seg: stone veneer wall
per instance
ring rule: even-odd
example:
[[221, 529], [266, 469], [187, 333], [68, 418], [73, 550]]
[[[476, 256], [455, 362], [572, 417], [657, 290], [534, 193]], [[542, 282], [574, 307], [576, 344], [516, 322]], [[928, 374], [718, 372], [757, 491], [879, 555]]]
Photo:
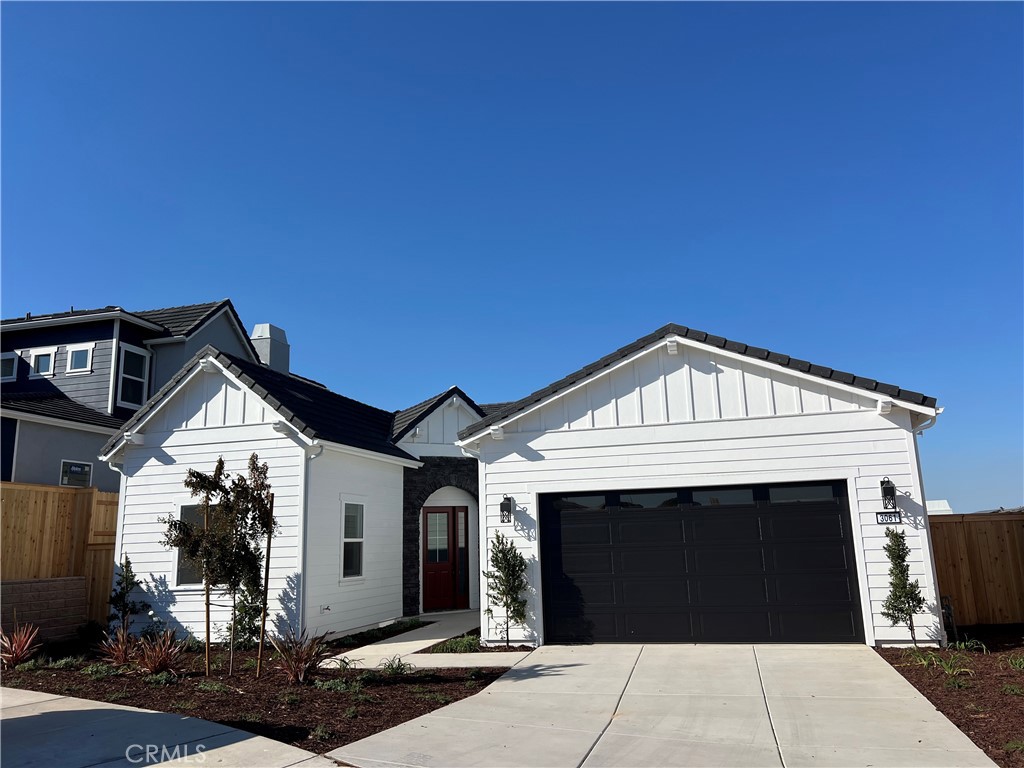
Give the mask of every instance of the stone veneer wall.
[[420, 576], [421, 562], [420, 539], [421, 511], [424, 503], [432, 493], [445, 486], [451, 486], [464, 490], [478, 500], [478, 460], [470, 458], [444, 457], [420, 457], [425, 466], [418, 469], [404, 468], [403, 520], [403, 616], [415, 616], [419, 614], [420, 602]]
[[24, 580], [12, 580], [0, 582], [0, 621], [5, 631], [12, 631], [16, 617], [18, 624], [32, 623], [39, 628], [38, 640], [58, 640], [76, 638], [76, 629], [87, 622], [86, 582], [84, 576], [76, 577]]

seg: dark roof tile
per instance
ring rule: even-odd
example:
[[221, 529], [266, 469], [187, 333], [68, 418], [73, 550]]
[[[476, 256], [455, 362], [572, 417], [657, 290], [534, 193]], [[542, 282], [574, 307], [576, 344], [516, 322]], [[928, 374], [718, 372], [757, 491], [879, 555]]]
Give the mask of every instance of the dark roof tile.
[[125, 419], [112, 416], [94, 410], [60, 393], [46, 392], [42, 393], [4, 393], [0, 400], [0, 405], [5, 412], [23, 413], [116, 430], [125, 423]]
[[[285, 419], [306, 436], [398, 458], [415, 460], [410, 455], [395, 446], [391, 440], [393, 414], [340, 395], [301, 377], [276, 371], [264, 365], [221, 352], [212, 346], [205, 346], [123, 426], [127, 431], [140, 421], [205, 357], [212, 356], [267, 402]], [[106, 444], [102, 453], [112, 451], [122, 437], [119, 433]]]
[[392, 440], [397, 443], [418, 423], [428, 416], [450, 397], [455, 396], [459, 397], [480, 416], [487, 416], [486, 412], [458, 387], [454, 385], [447, 390], [411, 407], [395, 412], [392, 430]]

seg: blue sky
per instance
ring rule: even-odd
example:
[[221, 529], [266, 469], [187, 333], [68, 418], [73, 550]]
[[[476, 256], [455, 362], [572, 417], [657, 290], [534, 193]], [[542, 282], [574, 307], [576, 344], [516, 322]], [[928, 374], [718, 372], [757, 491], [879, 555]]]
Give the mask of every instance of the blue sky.
[[947, 411], [920, 441], [927, 493], [965, 511], [1024, 503], [1024, 271], [1021, 4], [197, 4], [5, 3], [2, 7], [2, 308], [5, 317], [111, 304], [135, 310], [231, 297], [247, 326], [270, 321], [287, 329], [294, 370], [379, 407], [397, 410], [456, 383], [481, 402], [516, 399], [670, 321], [934, 395]]

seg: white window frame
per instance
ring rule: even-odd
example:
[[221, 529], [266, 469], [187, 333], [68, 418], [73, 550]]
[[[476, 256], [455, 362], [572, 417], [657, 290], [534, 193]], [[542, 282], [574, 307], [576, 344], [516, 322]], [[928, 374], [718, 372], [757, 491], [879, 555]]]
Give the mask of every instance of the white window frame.
[[13, 372], [11, 376], [0, 376], [0, 382], [7, 382], [16, 381], [18, 377], [18, 374], [20, 355], [13, 351], [11, 352], [7, 352], [0, 354], [0, 359], [6, 360], [7, 359], [11, 359], [14, 361]]
[[[365, 579], [366, 565], [365, 529], [366, 519], [366, 499], [361, 497], [342, 497], [340, 501], [339, 562], [339, 585], [343, 583], [351, 583]], [[357, 543], [361, 543], [360, 570], [359, 575], [345, 576], [344, 552], [346, 543]], [[345, 514], [347, 505], [357, 505], [361, 507], [361, 513], [360, 526], [362, 535], [358, 537], [345, 537]]]
[[[56, 371], [57, 351], [60, 347], [54, 346], [55, 347], [36, 348], [28, 350], [29, 355], [30, 367], [29, 379], [53, 378]], [[50, 371], [47, 373], [36, 373], [35, 368], [36, 358], [44, 355], [51, 355], [51, 361]]]
[[[93, 355], [95, 347], [95, 342], [84, 343], [69, 345], [66, 348], [67, 358], [66, 356], [65, 375], [70, 376], [75, 376], [91, 374], [93, 371]], [[76, 369], [72, 367], [72, 353], [83, 350], [88, 352], [87, 362], [85, 367]]]
[[[196, 583], [188, 583], [182, 584], [178, 582], [179, 574], [180, 549], [177, 547], [173, 547], [174, 556], [171, 576], [173, 585], [171, 588], [177, 591], [195, 591], [200, 592], [204, 590], [204, 584], [202, 580]], [[201, 506], [197, 499], [188, 497], [175, 500], [175, 515], [178, 520], [182, 520], [183, 508], [188, 507], [197, 507]]]
[[[94, 472], [94, 467], [93, 462], [68, 459], [60, 459], [60, 468], [57, 481], [57, 485], [61, 487], [78, 488], [87, 488], [93, 486]], [[81, 464], [89, 467], [89, 485], [85, 486], [66, 485], [62, 482], [63, 478], [63, 465], [66, 463]]]
[[[148, 399], [148, 389], [150, 374], [151, 351], [121, 342], [120, 347], [117, 380], [117, 406], [137, 410], [142, 407]], [[144, 356], [146, 360], [145, 367], [145, 377], [141, 380], [143, 384], [143, 402], [138, 404], [124, 401], [122, 397], [122, 385], [125, 374], [124, 373], [125, 351], [131, 352]], [[136, 377], [129, 375], [128, 378], [134, 381], [141, 381]]]

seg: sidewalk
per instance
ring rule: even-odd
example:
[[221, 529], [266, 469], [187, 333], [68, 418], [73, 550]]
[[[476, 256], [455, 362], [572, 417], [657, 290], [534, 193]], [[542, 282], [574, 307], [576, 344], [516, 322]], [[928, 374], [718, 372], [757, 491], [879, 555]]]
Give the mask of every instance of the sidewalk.
[[337, 768], [337, 762], [302, 749], [204, 720], [106, 703], [11, 688], [0, 688], [0, 765], [13, 768], [86, 768], [108, 768], [160, 764], [182, 765], [199, 763], [227, 768]]
[[426, 626], [404, 633], [393, 638], [354, 649], [324, 662], [324, 666], [330, 666], [339, 658], [344, 657], [350, 660], [352, 668], [371, 668], [380, 666], [381, 662], [396, 656], [418, 668], [512, 667], [527, 656], [529, 652], [511, 652], [443, 654], [417, 653], [441, 642], [463, 634], [480, 626], [480, 614], [477, 610], [420, 615], [420, 620], [432, 622]]

